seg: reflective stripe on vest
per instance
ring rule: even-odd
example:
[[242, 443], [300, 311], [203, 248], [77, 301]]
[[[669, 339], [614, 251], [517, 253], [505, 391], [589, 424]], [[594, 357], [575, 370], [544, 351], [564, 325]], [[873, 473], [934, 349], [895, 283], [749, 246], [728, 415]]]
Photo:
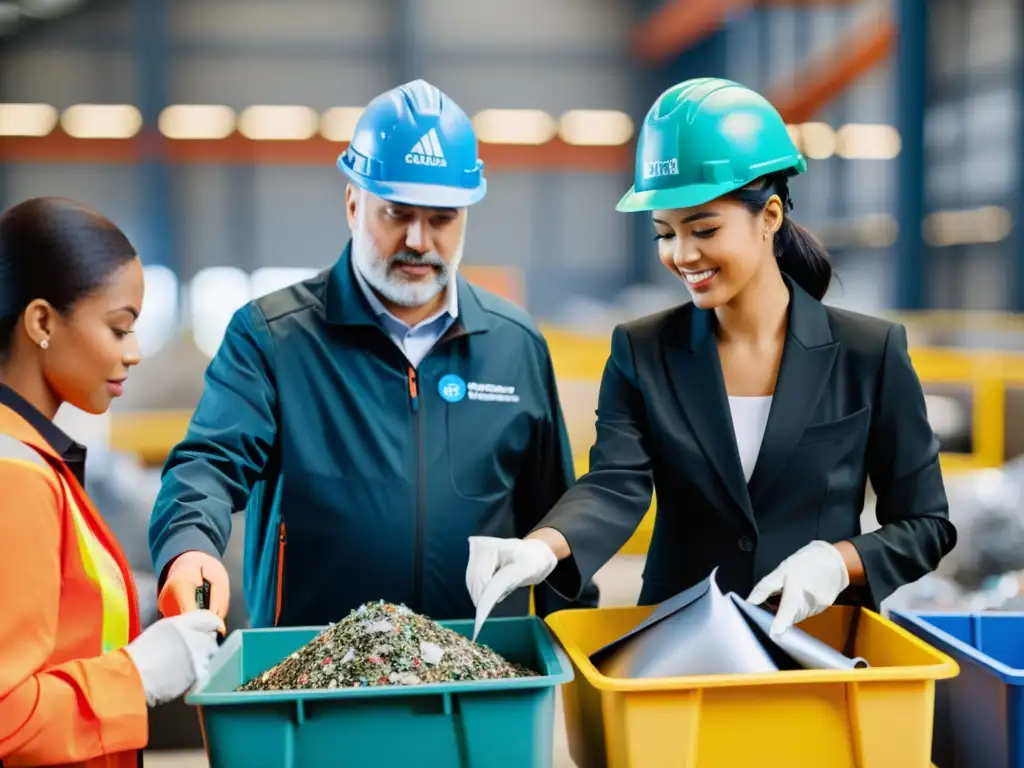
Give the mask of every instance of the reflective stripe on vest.
[[0, 434], [0, 461], [12, 462], [43, 474], [65, 500], [75, 528], [78, 549], [84, 572], [101, 596], [103, 612], [102, 621], [102, 654], [120, 648], [127, 644], [129, 636], [129, 604], [127, 588], [117, 563], [91, 529], [86, 516], [77, 504], [73, 491], [61, 475], [35, 449], [8, 435]]
[[0, 434], [0, 460], [17, 463], [45, 474], [51, 484], [55, 482], [55, 473], [50, 465], [37, 451], [10, 435]]

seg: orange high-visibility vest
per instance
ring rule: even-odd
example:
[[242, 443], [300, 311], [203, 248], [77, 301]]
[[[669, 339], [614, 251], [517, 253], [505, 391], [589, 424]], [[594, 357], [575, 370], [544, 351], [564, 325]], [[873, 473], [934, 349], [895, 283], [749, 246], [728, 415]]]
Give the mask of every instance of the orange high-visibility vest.
[[47, 765], [80, 768], [136, 768], [148, 737], [148, 711], [141, 679], [124, 646], [141, 632], [137, 596], [132, 575], [123, 552], [71, 471], [38, 432], [12, 410], [0, 404], [0, 584], [4, 593], [0, 603], [0, 759], [4, 768]]

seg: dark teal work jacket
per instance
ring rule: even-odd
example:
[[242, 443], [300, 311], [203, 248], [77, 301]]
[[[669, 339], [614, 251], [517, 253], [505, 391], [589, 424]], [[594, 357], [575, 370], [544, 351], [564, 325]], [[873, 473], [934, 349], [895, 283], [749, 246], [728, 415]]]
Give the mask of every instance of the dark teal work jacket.
[[[525, 536], [573, 482], [572, 460], [547, 344], [524, 311], [458, 277], [459, 318], [415, 370], [383, 330], [354, 280], [348, 247], [334, 267], [313, 278], [251, 302], [234, 314], [221, 346], [207, 370], [205, 389], [183, 440], [167, 457], [148, 536], [156, 573], [162, 578], [168, 562], [186, 549], [223, 555], [235, 510], [246, 514], [244, 588], [252, 626], [325, 624], [337, 620], [364, 601], [382, 599], [403, 604], [438, 620], [471, 617], [475, 611], [465, 585], [469, 535]], [[543, 584], [536, 592], [536, 612], [597, 605], [597, 589], [591, 584], [578, 602], [569, 602]], [[528, 593], [522, 589], [498, 606], [493, 615], [524, 614], [528, 609]]]

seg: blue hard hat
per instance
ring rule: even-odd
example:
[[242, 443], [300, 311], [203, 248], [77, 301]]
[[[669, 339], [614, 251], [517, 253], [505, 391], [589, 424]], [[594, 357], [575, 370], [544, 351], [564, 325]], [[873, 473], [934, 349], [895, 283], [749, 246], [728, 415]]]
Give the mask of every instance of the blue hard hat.
[[486, 182], [471, 121], [464, 111], [439, 89], [423, 80], [415, 80], [379, 95], [369, 103], [358, 121], [351, 143], [338, 158], [337, 165], [355, 185], [388, 201], [418, 206], [459, 208], [478, 203], [486, 194]]

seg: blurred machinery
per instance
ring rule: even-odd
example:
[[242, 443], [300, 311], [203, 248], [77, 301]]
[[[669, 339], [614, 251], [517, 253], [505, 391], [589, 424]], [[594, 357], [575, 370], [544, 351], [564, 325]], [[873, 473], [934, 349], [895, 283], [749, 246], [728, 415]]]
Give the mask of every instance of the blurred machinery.
[[976, 470], [948, 477], [946, 481], [950, 504], [950, 516], [958, 530], [958, 543], [933, 574], [898, 591], [887, 602], [886, 609], [975, 611], [988, 610], [1024, 610], [1024, 459], [1019, 458], [1000, 468]]

